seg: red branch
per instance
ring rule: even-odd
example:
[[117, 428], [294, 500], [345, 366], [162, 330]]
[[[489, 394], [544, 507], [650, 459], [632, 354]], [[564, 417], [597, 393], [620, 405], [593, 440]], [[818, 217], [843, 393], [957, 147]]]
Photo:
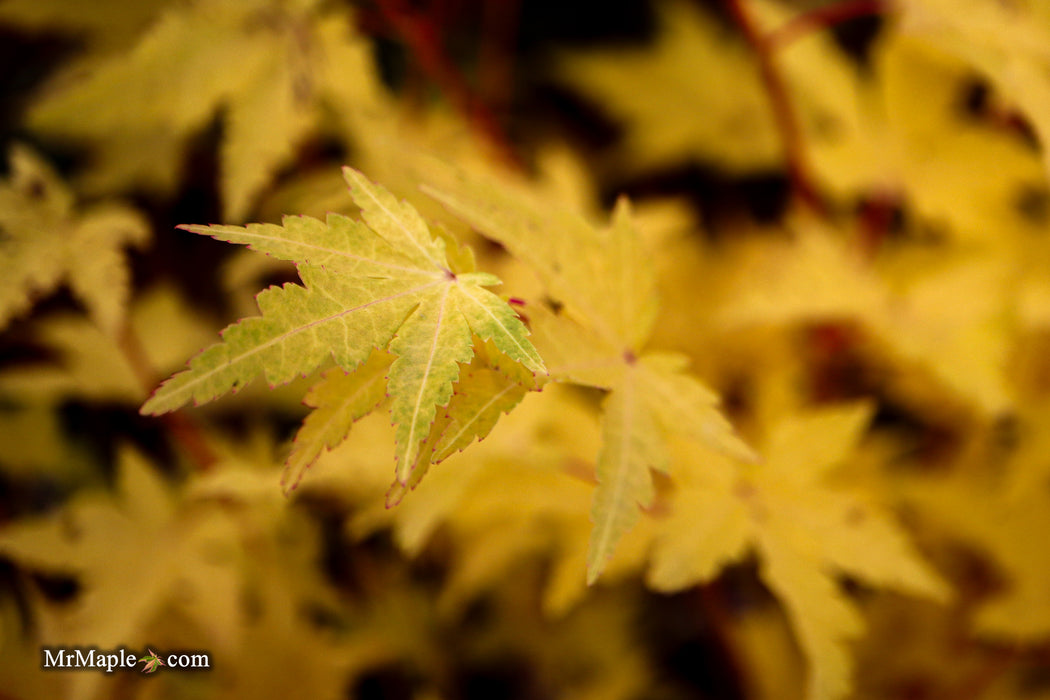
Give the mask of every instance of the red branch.
[[436, 83], [457, 108], [468, 117], [476, 130], [485, 136], [496, 151], [499, 158], [512, 167], [521, 168], [521, 162], [499, 122], [489, 108], [480, 100], [476, 99], [471, 88], [459, 70], [445, 53], [439, 34], [437, 22], [432, 18], [407, 8], [403, 0], [380, 0], [379, 7], [384, 18], [410, 50], [427, 76]]
[[[166, 414], [160, 417], [171, 435], [195, 464], [198, 471], [203, 473], [209, 471], [217, 460], [216, 455], [198, 426], [186, 416], [181, 414]], [[147, 395], [155, 388], [160, 379], [149, 361], [139, 338], [127, 323], [117, 340], [121, 351]]]
[[810, 32], [822, 29], [859, 17], [884, 14], [892, 7], [891, 0], [845, 0], [799, 14], [766, 36], [766, 41], [772, 49], [779, 49]]
[[786, 86], [775, 60], [775, 48], [768, 36], [763, 34], [744, 6], [744, 0], [725, 0], [728, 9], [754, 51], [759, 63], [761, 77], [770, 101], [771, 110], [784, 148], [787, 172], [794, 196], [801, 203], [823, 216], [827, 214], [828, 206], [813, 183], [808, 161], [806, 157], [801, 129]]

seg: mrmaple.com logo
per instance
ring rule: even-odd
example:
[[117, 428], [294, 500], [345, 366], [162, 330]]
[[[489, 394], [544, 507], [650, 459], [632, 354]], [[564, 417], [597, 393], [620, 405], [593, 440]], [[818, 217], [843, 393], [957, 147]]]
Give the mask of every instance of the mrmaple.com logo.
[[141, 672], [150, 674], [162, 667], [169, 667], [175, 669], [211, 669], [210, 654], [198, 652], [194, 653], [186, 652], [159, 654], [150, 648], [137, 654], [131, 650], [123, 648], [106, 652], [90, 647], [73, 647], [71, 648], [42, 648], [42, 668], [46, 670], [67, 670], [90, 669], [111, 673], [115, 670], [132, 670], [142, 664]]

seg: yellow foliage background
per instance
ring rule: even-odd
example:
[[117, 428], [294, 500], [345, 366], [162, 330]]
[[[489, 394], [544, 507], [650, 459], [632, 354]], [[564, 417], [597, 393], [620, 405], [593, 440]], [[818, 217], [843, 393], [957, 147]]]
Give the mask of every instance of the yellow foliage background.
[[[770, 698], [1050, 698], [1050, 194], [1050, 6], [1038, 0], [660, 0], [650, 2], [250, 0], [0, 0], [0, 28], [8, 64], [0, 122], [5, 161], [0, 198], [0, 700], [43, 698]], [[137, 413], [154, 388], [235, 319], [256, 314], [255, 293], [295, 279], [292, 265], [173, 228], [179, 224], [278, 222], [284, 214], [356, 213], [339, 174], [349, 163], [467, 243], [530, 322], [553, 379], [498, 422], [489, 437], [440, 463], [394, 507], [388, 507], [395, 434], [384, 410], [359, 419], [345, 442], [324, 453], [287, 498], [279, 480], [320, 371], [271, 390], [260, 380], [222, 401], [155, 419]], [[209, 651], [211, 670], [152, 674], [42, 670], [42, 646]], [[646, 467], [629, 478], [630, 513], [595, 544], [609, 460], [626, 452]], [[571, 286], [613, 325], [615, 368], [594, 317], [575, 312]], [[708, 425], [714, 447], [697, 439], [695, 426]]]

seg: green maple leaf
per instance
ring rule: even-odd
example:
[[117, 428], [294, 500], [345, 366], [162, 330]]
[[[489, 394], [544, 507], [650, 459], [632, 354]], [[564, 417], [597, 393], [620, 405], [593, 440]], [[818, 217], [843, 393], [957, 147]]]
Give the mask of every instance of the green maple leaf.
[[145, 656], [139, 659], [139, 663], [146, 663], [142, 671], [144, 673], [153, 673], [160, 667], [166, 665], [157, 655], [152, 649], [148, 649], [148, 655]]
[[449, 403], [462, 363], [470, 362], [474, 354], [474, 336], [491, 341], [499, 351], [531, 372], [545, 372], [544, 363], [527, 338], [528, 332], [511, 307], [484, 287], [500, 284], [496, 276], [474, 271], [473, 257], [466, 249], [447, 250], [446, 238], [432, 235], [416, 210], [350, 168], [343, 170], [355, 201], [362, 211], [362, 221], [331, 213], [326, 222], [307, 217], [285, 217], [283, 225], [189, 226], [185, 229], [235, 243], [297, 263], [302, 284], [264, 290], [257, 299], [263, 316], [244, 320], [223, 331], [223, 342], [206, 349], [191, 361], [189, 369], [165, 381], [141, 410], [146, 414], [160, 414], [177, 408], [189, 401], [204, 402], [241, 387], [261, 372], [272, 386], [313, 370], [330, 357], [346, 372], [353, 372], [376, 349], [387, 349], [395, 357], [385, 377], [396, 434], [397, 481], [405, 484], [416, 462], [420, 443], [427, 438], [439, 407]]
[[595, 581], [620, 539], [637, 522], [640, 507], [650, 506], [654, 495], [650, 469], [668, 472], [667, 439], [672, 432], [701, 441], [746, 460], [754, 458], [750, 449], [737, 437], [717, 408], [718, 396], [686, 372], [687, 359], [675, 354], [644, 352], [658, 311], [654, 270], [643, 249], [626, 200], [619, 201], [610, 227], [599, 230], [571, 211], [536, 200], [524, 187], [435, 168], [432, 176], [443, 185], [427, 191], [451, 210], [535, 268], [551, 296], [564, 306], [560, 315], [546, 311], [542, 305], [528, 308], [536, 341], [548, 363], [552, 379], [608, 390], [602, 415], [602, 445], [597, 458], [598, 485], [592, 508], [593, 529], [588, 560], [588, 581]]
[[482, 439], [490, 433], [501, 415], [514, 409], [529, 391], [536, 388], [535, 378], [523, 365], [507, 361], [490, 342], [476, 344], [476, 357], [464, 370], [455, 386], [453, 395], [444, 411], [438, 414], [427, 438], [420, 449], [416, 464], [412, 469], [410, 479], [405, 483], [395, 482], [387, 494], [387, 507], [399, 502], [407, 491], [419, 484], [431, 463], [437, 463], [462, 450], [476, 439]]
[[320, 382], [312, 387], [302, 402], [315, 410], [307, 416], [297, 434], [282, 477], [282, 486], [289, 492], [296, 487], [307, 469], [326, 451], [333, 448], [345, 440], [353, 423], [374, 410], [386, 397], [386, 376], [393, 358], [387, 353], [377, 351], [353, 373], [347, 373], [339, 368], [331, 368], [324, 373]]

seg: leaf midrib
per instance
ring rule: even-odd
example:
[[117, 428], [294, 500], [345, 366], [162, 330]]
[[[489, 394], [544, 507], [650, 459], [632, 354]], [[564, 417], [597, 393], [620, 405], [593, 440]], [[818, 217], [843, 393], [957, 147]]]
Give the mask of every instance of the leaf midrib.
[[[415, 463], [415, 428], [423, 397], [433, 365], [433, 361], [437, 351], [438, 342], [445, 314], [445, 310], [451, 285], [446, 286], [441, 300], [430, 351], [427, 358], [427, 363], [416, 399], [411, 420], [409, 424], [409, 432], [406, 449], [405, 467]], [[407, 472], [403, 475], [406, 481], [408, 476]]]
[[[416, 266], [404, 266], [367, 257], [355, 255], [343, 250], [334, 249], [302, 241], [291, 241], [286, 238], [255, 233], [250, 233], [246, 230], [237, 232], [238, 236], [247, 239], [252, 239], [275, 242], [331, 254], [350, 260], [367, 263], [384, 267], [394, 271], [415, 274], [429, 271]], [[200, 229], [194, 226], [191, 230], [204, 230], [208, 236], [217, 237], [216, 233], [207, 227]], [[292, 258], [292, 262], [309, 262], [311, 261]], [[259, 252], [267, 253], [268, 251], [259, 248]]]
[[198, 376], [172, 393], [167, 397], [169, 401], [176, 397], [192, 394], [192, 389], [222, 370], [240, 362], [244, 359], [275, 345], [294, 335], [305, 331], [316, 326], [350, 314], [376, 304], [391, 301], [409, 295], [422, 292], [437, 285], [444, 283], [444, 280], [435, 280], [426, 284], [385, 297], [371, 300], [363, 304], [313, 321], [285, 332], [228, 360], [222, 364]]

